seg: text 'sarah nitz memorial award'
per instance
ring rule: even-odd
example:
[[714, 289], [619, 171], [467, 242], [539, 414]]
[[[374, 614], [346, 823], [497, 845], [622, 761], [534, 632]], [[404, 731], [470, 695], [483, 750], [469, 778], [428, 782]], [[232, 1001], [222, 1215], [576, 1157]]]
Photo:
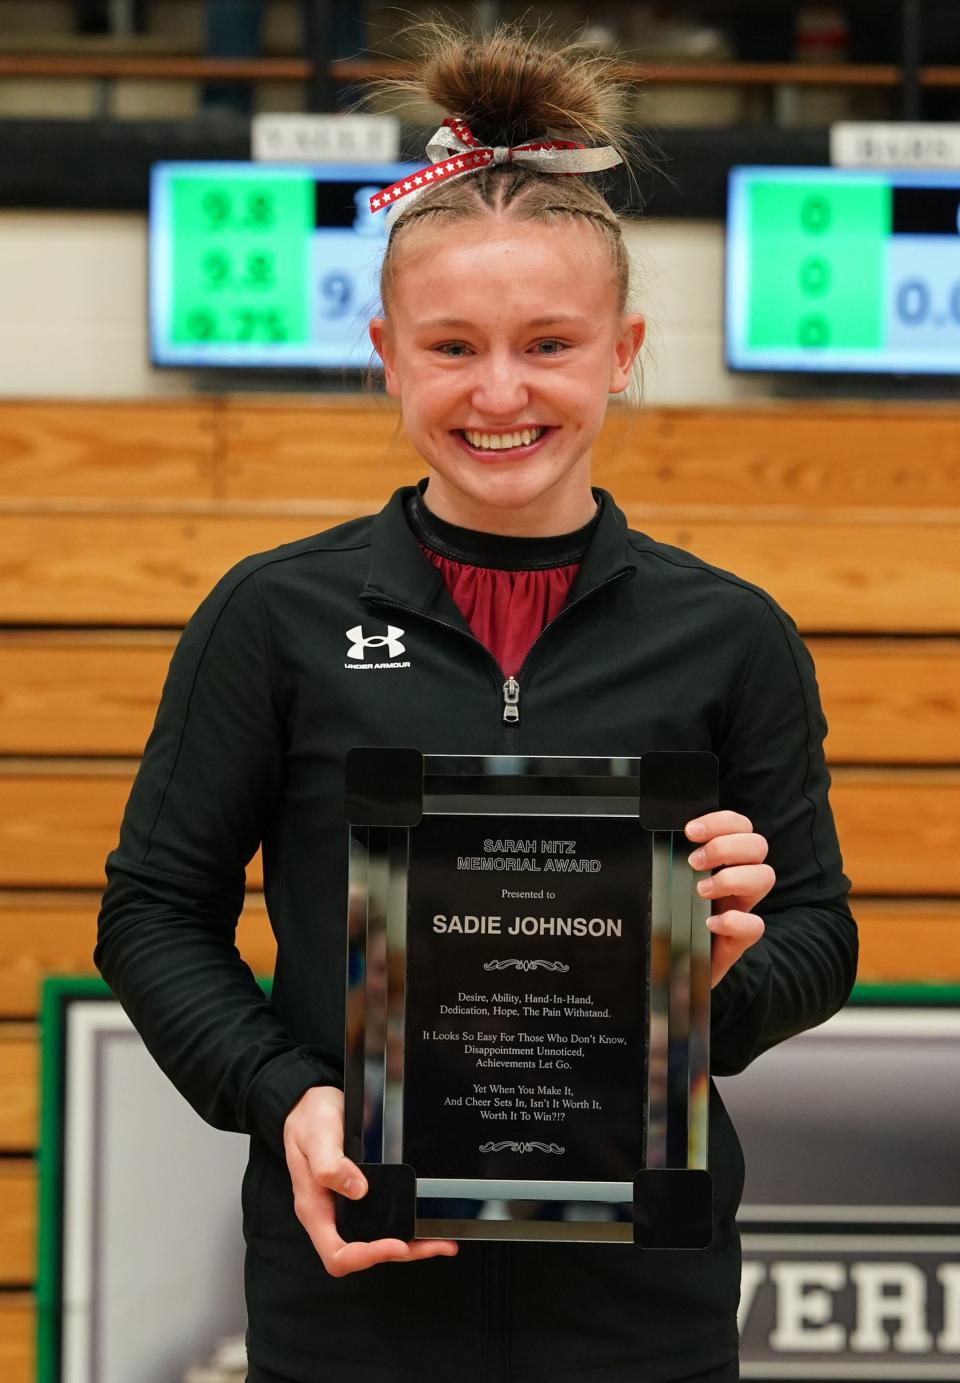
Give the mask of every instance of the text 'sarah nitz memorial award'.
[[364, 1168], [371, 1190], [359, 1203], [337, 1198], [337, 1223], [345, 1239], [436, 1237], [621, 1242], [650, 1247], [703, 1247], [710, 1242], [712, 1213], [706, 1157], [709, 1050], [710, 936], [683, 832], [686, 821], [717, 806], [717, 759], [710, 753], [657, 751], [633, 759], [426, 755], [409, 748], [357, 748], [347, 755], [345, 808], [350, 852], [345, 1057], [345, 1153]]

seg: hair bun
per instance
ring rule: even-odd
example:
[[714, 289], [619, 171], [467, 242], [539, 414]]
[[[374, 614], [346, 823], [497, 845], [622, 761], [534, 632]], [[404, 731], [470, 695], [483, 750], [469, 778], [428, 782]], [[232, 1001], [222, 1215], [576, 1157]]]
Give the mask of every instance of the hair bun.
[[577, 40], [555, 43], [542, 24], [529, 34], [516, 21], [499, 24], [492, 32], [474, 32], [443, 19], [435, 18], [414, 23], [402, 32], [406, 43], [416, 54], [413, 79], [393, 79], [381, 84], [397, 91], [429, 98], [447, 114], [461, 116], [479, 142], [489, 146], [514, 145], [548, 134], [589, 144], [611, 144], [623, 156], [628, 143], [626, 118], [628, 85], [617, 77], [618, 61]]

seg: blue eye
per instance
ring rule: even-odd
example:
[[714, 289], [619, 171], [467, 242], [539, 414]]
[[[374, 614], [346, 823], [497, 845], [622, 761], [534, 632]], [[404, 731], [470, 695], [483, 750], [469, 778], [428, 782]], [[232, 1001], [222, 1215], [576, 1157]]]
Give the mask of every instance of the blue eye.
[[553, 355], [558, 354], [567, 349], [566, 343], [555, 339], [549, 339], [537, 343], [539, 347], [548, 346], [558, 347], [560, 349], [546, 352], [539, 352]]
[[[442, 343], [434, 348], [436, 350], [446, 355], [451, 349], [458, 352], [466, 350], [465, 344], [461, 342], [449, 342]], [[449, 358], [460, 358], [459, 355], [453, 355]]]

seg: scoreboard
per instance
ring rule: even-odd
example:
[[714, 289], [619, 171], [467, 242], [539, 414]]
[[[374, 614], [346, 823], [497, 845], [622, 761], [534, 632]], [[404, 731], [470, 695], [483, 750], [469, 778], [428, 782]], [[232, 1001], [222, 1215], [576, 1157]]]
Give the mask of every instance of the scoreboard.
[[726, 347], [728, 364], [735, 369], [937, 374], [960, 373], [960, 173], [868, 172], [811, 168], [744, 167], [731, 170], [728, 202], [726, 271]]
[[222, 163], [158, 163], [151, 170], [149, 241], [151, 358], [155, 364], [185, 367], [364, 368], [372, 354], [366, 324], [379, 307], [377, 277], [386, 241], [385, 217], [370, 213], [369, 197], [417, 166], [405, 163], [305, 166], [226, 162]]

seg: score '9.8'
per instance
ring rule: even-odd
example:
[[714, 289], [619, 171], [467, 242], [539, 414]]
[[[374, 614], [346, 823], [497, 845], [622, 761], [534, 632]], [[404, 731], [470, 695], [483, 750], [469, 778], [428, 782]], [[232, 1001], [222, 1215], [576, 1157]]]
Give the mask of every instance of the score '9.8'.
[[242, 291], [270, 290], [276, 285], [275, 253], [261, 249], [249, 251], [243, 257], [243, 266], [238, 277], [234, 277], [234, 256], [226, 249], [218, 248], [204, 252], [202, 260], [202, 269], [207, 290], [230, 289]]

